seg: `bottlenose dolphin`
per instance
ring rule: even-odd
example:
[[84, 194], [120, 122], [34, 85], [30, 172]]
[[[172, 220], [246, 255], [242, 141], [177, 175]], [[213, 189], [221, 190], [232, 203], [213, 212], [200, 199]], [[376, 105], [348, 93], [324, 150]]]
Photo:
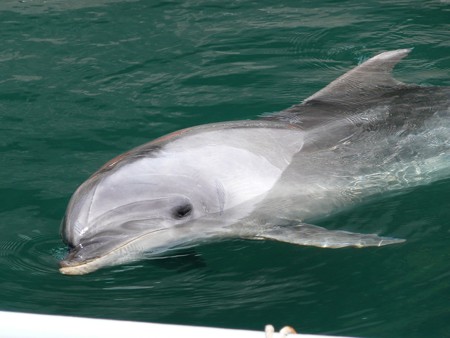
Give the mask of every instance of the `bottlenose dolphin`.
[[405, 84], [394, 79], [391, 74], [392, 68], [411, 50], [404, 49], [381, 53], [351, 70], [299, 104], [288, 109], [256, 120], [207, 124], [177, 131], [136, 148], [113, 159], [104, 165], [76, 190], [69, 203], [62, 225], [62, 235], [70, 250], [68, 256], [59, 265], [62, 274], [85, 274], [103, 267], [132, 261], [148, 255], [157, 255], [170, 249], [194, 245], [201, 242], [233, 237], [253, 239], [268, 239], [297, 244], [330, 248], [380, 246], [403, 242], [401, 239], [336, 230], [332, 231], [307, 223], [320, 216], [325, 216], [366, 200], [370, 197], [427, 183], [450, 176], [450, 103], [450, 87], [427, 87]]

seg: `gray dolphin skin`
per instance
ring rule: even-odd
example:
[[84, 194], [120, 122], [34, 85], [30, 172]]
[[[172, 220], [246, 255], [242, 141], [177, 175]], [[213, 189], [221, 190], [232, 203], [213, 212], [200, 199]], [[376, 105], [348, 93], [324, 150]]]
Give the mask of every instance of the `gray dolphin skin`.
[[122, 154], [104, 165], [76, 190], [69, 203], [61, 230], [63, 238], [70, 248], [68, 255], [60, 264], [60, 273], [72, 275], [86, 274], [103, 267], [121, 264], [164, 253], [174, 249], [227, 238], [264, 239], [328, 248], [381, 246], [405, 241], [371, 234], [361, 234], [338, 230], [333, 231], [307, 223], [365, 201], [369, 198], [429, 183], [450, 176], [450, 87], [427, 87], [405, 84], [394, 79], [391, 74], [393, 67], [409, 53], [409, 48], [381, 53], [359, 65], [301, 103], [283, 111], [256, 120], [207, 124], [174, 132]]

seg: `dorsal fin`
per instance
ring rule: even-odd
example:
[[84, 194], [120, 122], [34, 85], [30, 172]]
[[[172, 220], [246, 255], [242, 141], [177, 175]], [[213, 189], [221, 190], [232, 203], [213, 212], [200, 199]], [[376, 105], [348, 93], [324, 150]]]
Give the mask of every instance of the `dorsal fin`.
[[405, 84], [394, 79], [391, 74], [392, 70], [397, 63], [409, 53], [412, 49], [398, 49], [400, 50], [389, 51], [381, 53], [371, 58], [360, 65], [354, 68], [338, 78], [316, 93], [304, 100], [302, 104], [307, 104], [313, 101], [330, 102], [338, 102], [342, 103], [348, 100], [353, 100], [374, 95], [374, 90], [376, 90], [378, 95], [385, 90], [393, 89], [393, 87], [406, 86]]

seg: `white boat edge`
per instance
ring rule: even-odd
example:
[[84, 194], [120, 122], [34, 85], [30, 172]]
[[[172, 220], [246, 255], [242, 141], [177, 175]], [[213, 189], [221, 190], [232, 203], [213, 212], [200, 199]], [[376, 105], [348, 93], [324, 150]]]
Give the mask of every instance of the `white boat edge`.
[[[208, 338], [212, 337], [217, 338], [266, 338], [264, 330], [256, 331], [229, 329], [206, 327], [138, 322], [117, 320], [100, 319], [54, 315], [35, 314], [18, 312], [0, 311], [0, 336], [11, 338], [54, 338], [58, 337], [71, 338], [100, 338], [131, 337], [135, 338], [148, 337], [168, 337], [179, 338], [183, 337]], [[326, 337], [343, 338], [345, 337], [303, 334], [289, 334], [286, 336], [279, 333], [274, 333], [272, 338], [279, 338], [283, 337], [294, 338], [317, 338]]]

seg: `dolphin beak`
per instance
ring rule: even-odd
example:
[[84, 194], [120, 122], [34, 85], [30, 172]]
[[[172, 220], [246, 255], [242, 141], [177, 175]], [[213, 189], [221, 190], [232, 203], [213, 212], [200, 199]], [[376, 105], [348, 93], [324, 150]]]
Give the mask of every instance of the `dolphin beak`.
[[63, 260], [59, 262], [59, 266], [60, 266], [59, 270], [62, 274], [71, 275], [80, 275], [88, 273], [96, 270], [96, 268], [94, 262], [102, 257], [96, 257], [89, 259], [83, 259], [81, 252], [83, 248], [81, 247], [76, 247], [71, 249], [69, 253]]
[[80, 275], [85, 274], [91, 272], [86, 270], [84, 265], [89, 263], [82, 264], [84, 263], [82, 263], [75, 265], [74, 266], [73, 262], [66, 260], [64, 260], [59, 263], [60, 267], [59, 269], [60, 273], [67, 275]]
[[71, 265], [70, 261], [66, 261], [64, 260], [60, 262], [60, 266], [59, 270], [61, 274], [68, 275], [79, 275], [86, 274], [95, 270], [91, 269], [86, 269], [86, 266], [83, 264], [75, 265]]
[[65, 259], [59, 262], [60, 267], [59, 270], [61, 274], [68, 275], [82, 275], [90, 273], [95, 271], [103, 267], [110, 265], [111, 257], [115, 257], [114, 252], [108, 253], [104, 256], [102, 256], [82, 261], [80, 260], [75, 260]]
[[61, 274], [68, 275], [80, 275], [87, 274], [96, 270], [100, 267], [99, 266], [95, 266], [95, 264], [91, 264], [91, 262], [87, 262], [83, 264], [75, 265], [66, 265], [65, 261], [61, 261], [63, 262], [60, 262], [60, 266], [59, 270]]
[[59, 270], [62, 274], [71, 275], [80, 275], [92, 272], [104, 267], [133, 261], [140, 256], [143, 251], [142, 247], [138, 242], [149, 236], [155, 236], [157, 233], [162, 235], [163, 237], [158, 237], [158, 242], [164, 243], [164, 238], [164, 234], [170, 238], [170, 234], [164, 232], [165, 228], [158, 228], [151, 231], [147, 231], [131, 236], [125, 234], [124, 236], [116, 236], [106, 235], [103, 237], [97, 237], [90, 241], [86, 241], [84, 245], [80, 244], [75, 247], [71, 248], [67, 256], [59, 263], [60, 266]]

